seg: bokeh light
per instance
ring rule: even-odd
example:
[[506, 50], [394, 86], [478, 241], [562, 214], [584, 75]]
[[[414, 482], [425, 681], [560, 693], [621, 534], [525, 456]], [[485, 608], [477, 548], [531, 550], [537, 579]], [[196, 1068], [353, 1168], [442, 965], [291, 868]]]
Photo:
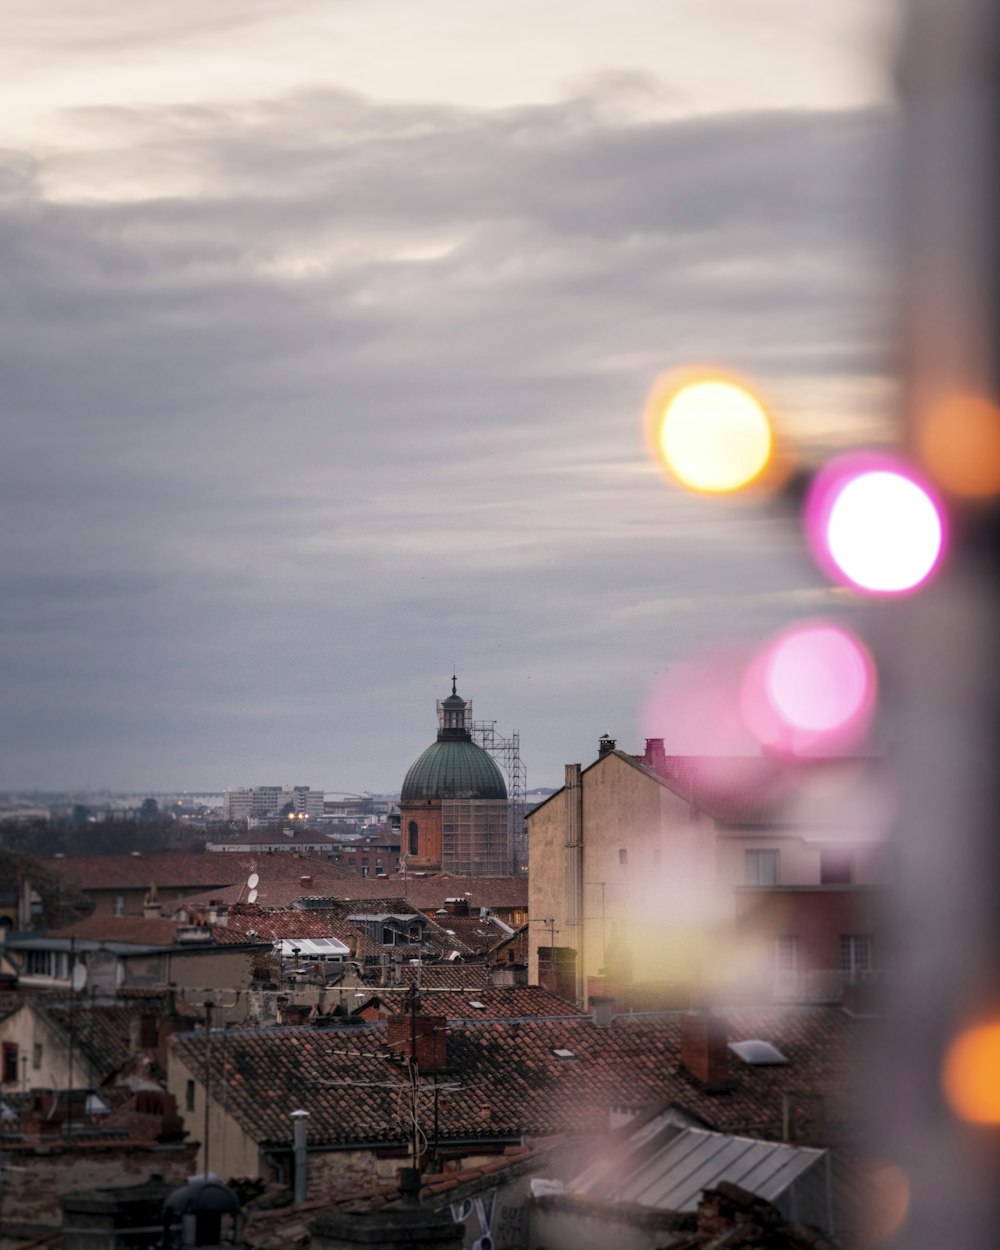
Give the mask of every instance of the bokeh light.
[[906, 1173], [899, 1165], [878, 1157], [863, 1157], [856, 1160], [855, 1165], [861, 1208], [858, 1214], [857, 1244], [863, 1248], [881, 1245], [897, 1234], [905, 1223], [911, 1203], [911, 1185]]
[[654, 436], [657, 453], [668, 470], [681, 484], [694, 491], [713, 493], [735, 492], [749, 485], [763, 473], [773, 454], [773, 437], [770, 419], [762, 404], [742, 385], [720, 378], [700, 378], [676, 386], [654, 398]]
[[793, 754], [838, 750], [861, 739], [868, 727], [875, 701], [877, 683], [874, 663], [864, 645], [849, 631], [824, 621], [799, 624], [779, 634], [763, 647], [747, 668], [741, 695], [743, 714], [761, 744]]
[[942, 1080], [945, 1096], [953, 1111], [961, 1118], [974, 1123], [987, 1124], [1000, 1124], [1000, 1021], [969, 1028], [957, 1037], [947, 1051], [942, 1074]]
[[926, 469], [940, 487], [952, 495], [965, 498], [985, 498], [1000, 493], [1000, 408], [981, 396], [956, 394], [932, 404], [919, 420], [917, 446]]
[[906, 468], [887, 457], [855, 455], [836, 458], [825, 466], [815, 478], [807, 503], [806, 522], [809, 541], [817, 561], [833, 579], [875, 594], [899, 594], [915, 589], [935, 571], [943, 552], [945, 537], [943, 510], [927, 488]]

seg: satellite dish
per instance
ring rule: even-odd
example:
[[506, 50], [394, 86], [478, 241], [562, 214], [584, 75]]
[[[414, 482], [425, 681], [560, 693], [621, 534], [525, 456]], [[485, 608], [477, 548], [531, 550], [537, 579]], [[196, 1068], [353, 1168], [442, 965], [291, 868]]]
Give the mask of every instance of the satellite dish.
[[255, 890], [259, 883], [259, 874], [253, 871], [248, 878], [246, 884], [248, 889]]
[[71, 986], [73, 991], [77, 992], [83, 989], [87, 982], [87, 969], [82, 963], [78, 963], [73, 966], [71, 977]]
[[248, 894], [247, 899], [248, 903], [252, 904], [256, 902], [258, 892], [256, 888], [251, 888]]

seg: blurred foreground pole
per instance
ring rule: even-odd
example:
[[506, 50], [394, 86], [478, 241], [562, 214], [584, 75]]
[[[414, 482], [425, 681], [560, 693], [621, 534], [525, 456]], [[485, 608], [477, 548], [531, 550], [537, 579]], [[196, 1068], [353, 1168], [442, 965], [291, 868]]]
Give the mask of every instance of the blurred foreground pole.
[[[944, 570], [933, 585], [902, 603], [884, 605], [880, 659], [895, 698], [901, 793], [897, 833], [901, 881], [894, 916], [898, 976], [871, 1094], [876, 1143], [885, 1158], [903, 1168], [909, 1183], [909, 1214], [896, 1234], [880, 1244], [912, 1250], [995, 1250], [1000, 1243], [1000, 1124], [975, 1124], [956, 1115], [942, 1092], [941, 1069], [953, 1040], [971, 1027], [1000, 1021], [1000, 535], [1000, 502], [995, 494], [973, 500], [950, 499], [951, 549]], [[996, 399], [1000, 340], [998, 246], [1000, 227], [1000, 4], [995, 0], [913, 0], [900, 70], [906, 133], [901, 286], [904, 439], [915, 449], [930, 411], [963, 393]], [[991, 1076], [994, 1100], [1000, 1095], [1000, 1049]]]

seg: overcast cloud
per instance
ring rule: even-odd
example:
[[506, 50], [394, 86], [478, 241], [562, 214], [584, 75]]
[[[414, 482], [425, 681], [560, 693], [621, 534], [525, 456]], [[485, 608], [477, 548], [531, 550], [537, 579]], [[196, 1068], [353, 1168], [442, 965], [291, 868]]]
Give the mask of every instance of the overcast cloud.
[[710, 360], [757, 377], [789, 434], [807, 446], [880, 434], [886, 423], [893, 118], [885, 108], [791, 109], [668, 118], [635, 115], [626, 103], [658, 89], [642, 72], [596, 77], [569, 99], [501, 108], [377, 100], [343, 89], [312, 87], [269, 99], [76, 108], [70, 121], [87, 143], [7, 151], [0, 190], [5, 451], [2, 461], [3, 786], [205, 789], [283, 781], [340, 789], [391, 790], [434, 732], [434, 699], [446, 693], [453, 662], [477, 716], [520, 731], [530, 785], [559, 784], [562, 762], [591, 758], [603, 730], [639, 747], [644, 696], [657, 674], [714, 637], [758, 634], [793, 612], [823, 610], [826, 597], [777, 512], [708, 504], [671, 493], [645, 455], [641, 412], [652, 381], [669, 368]]

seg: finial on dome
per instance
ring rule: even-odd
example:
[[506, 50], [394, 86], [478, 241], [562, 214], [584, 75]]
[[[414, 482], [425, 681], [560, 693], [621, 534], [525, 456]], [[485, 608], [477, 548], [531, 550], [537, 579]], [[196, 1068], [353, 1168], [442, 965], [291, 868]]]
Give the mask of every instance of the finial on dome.
[[452, 681], [452, 695], [457, 695], [457, 677], [453, 672]]

